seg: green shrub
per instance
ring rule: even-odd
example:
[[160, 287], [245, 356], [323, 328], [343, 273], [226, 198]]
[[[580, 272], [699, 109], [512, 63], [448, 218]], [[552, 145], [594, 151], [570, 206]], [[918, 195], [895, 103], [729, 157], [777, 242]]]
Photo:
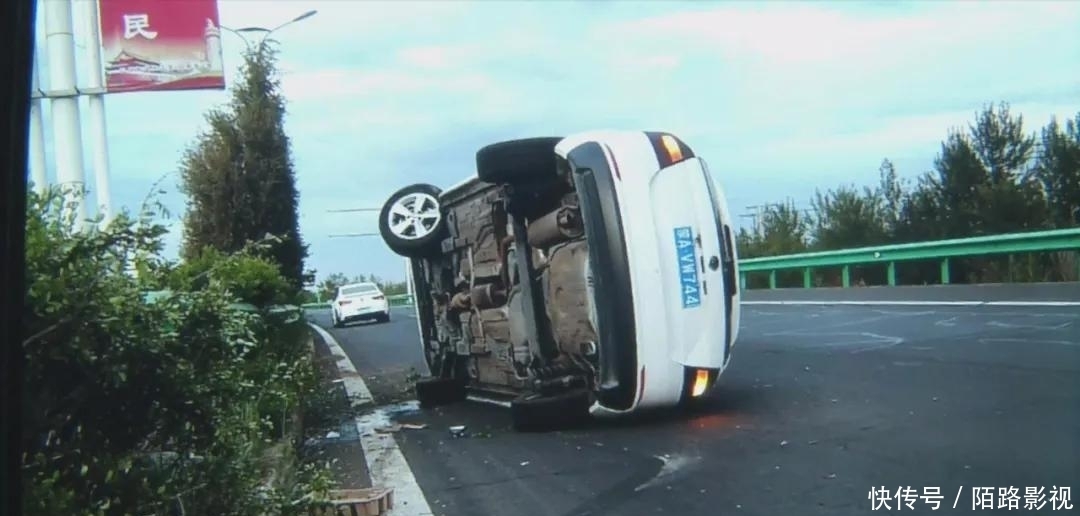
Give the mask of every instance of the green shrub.
[[197, 257], [178, 266], [174, 271], [168, 283], [175, 290], [199, 290], [214, 282], [229, 291], [240, 301], [262, 307], [293, 302], [295, 295], [294, 289], [280, 273], [278, 267], [267, 259], [258, 256], [242, 255], [226, 255], [211, 248], [204, 248]]
[[273, 301], [279, 288], [261, 266], [243, 257], [224, 258], [222, 271], [238, 274], [239, 280], [229, 282], [215, 271], [201, 288], [180, 289], [151, 303], [146, 301], [146, 292], [177, 284], [177, 272], [158, 257], [165, 232], [148, 211], [137, 219], [121, 214], [106, 229], [77, 233], [56, 190], [44, 196], [29, 194], [27, 230], [27, 306], [23, 315], [27, 331], [22, 445], [25, 451], [23, 458], [24, 512], [28, 514], [100, 515], [123, 514], [171, 514], [181, 506], [185, 514], [250, 515], [297, 513], [303, 506], [288, 503], [311, 491], [318, 493], [327, 486], [322, 470], [300, 470], [302, 474], [264, 491], [263, 455], [270, 444], [284, 435], [286, 415], [312, 387], [311, 365], [302, 321], [284, 322], [264, 315], [231, 309], [239, 291], [250, 300]]

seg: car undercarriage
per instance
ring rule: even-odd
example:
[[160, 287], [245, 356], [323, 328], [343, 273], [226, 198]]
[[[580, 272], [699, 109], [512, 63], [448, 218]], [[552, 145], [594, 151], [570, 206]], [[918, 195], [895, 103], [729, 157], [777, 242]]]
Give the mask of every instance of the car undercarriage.
[[[464, 388], [514, 400], [519, 405], [560, 400], [556, 412], [586, 412], [597, 377], [596, 336], [592, 322], [588, 246], [573, 182], [552, 151], [556, 139], [536, 139], [511, 150], [529, 155], [512, 160], [511, 180], [486, 182], [476, 177], [443, 193], [431, 185], [411, 185], [394, 194], [384, 207], [381, 228], [391, 249], [409, 257], [423, 348], [432, 376], [416, 386], [421, 403], [436, 404], [464, 398]], [[393, 228], [429, 222], [407, 212], [423, 211], [414, 204], [395, 209], [394, 202], [419, 192], [436, 201], [442, 218], [426, 228], [427, 241], [386, 238]]]

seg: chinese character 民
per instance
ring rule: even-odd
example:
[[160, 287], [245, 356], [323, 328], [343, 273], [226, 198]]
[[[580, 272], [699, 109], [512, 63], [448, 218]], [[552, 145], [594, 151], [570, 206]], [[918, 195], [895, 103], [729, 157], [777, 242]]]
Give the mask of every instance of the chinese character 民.
[[1040, 487], [1025, 487], [1025, 510], [1041, 510], [1046, 503], [1045, 499], [1044, 488]]
[[125, 32], [124, 39], [131, 39], [137, 36], [141, 36], [147, 39], [155, 39], [158, 33], [155, 31], [150, 30], [149, 17], [147, 14], [133, 14], [131, 15], [125, 14], [124, 17]]
[[919, 497], [917, 491], [909, 486], [907, 486], [900, 492], [898, 492], [897, 503], [897, 508], [901, 509], [901, 502], [906, 505], [910, 510], [914, 510], [914, 505]]
[[1018, 487], [1009, 487], [1007, 488], [1003, 487], [998, 489], [998, 502], [997, 509], [1005, 508], [1009, 510], [1018, 509], [1020, 499]]
[[995, 509], [994, 500], [995, 489], [992, 487], [972, 487], [972, 509]]
[[1050, 489], [1050, 500], [1053, 510], [1072, 509], [1073, 507], [1071, 503], [1071, 487], [1059, 487], [1055, 486]]
[[871, 487], [868, 497], [872, 503], [872, 511], [883, 508], [886, 510], [891, 510], [891, 506], [889, 505], [889, 501], [892, 500], [892, 492], [883, 486], [880, 489]]
[[939, 510], [943, 496], [940, 491], [940, 487], [924, 487], [922, 498], [925, 503], [933, 506], [932, 510]]

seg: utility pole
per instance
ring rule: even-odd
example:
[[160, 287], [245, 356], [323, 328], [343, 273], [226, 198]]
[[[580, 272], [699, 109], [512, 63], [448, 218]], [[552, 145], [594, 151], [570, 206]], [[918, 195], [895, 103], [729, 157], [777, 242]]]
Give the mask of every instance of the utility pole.
[[73, 34], [72, 0], [43, 0], [46, 41], [49, 58], [49, 90], [53, 127], [55, 166], [59, 185], [66, 190], [67, 201], [75, 204], [75, 229], [82, 230], [86, 220], [84, 167], [81, 128], [76, 80], [75, 45]]
[[48, 187], [46, 167], [46, 160], [44, 128], [42, 108], [42, 96], [39, 75], [39, 64], [35, 50], [32, 74], [32, 94], [30, 112], [29, 168], [35, 191], [42, 195]]
[[109, 176], [109, 160], [102, 59], [98, 5], [98, 1], [82, 1], [84, 26], [90, 36], [88, 43], [87, 75], [89, 89], [95, 92], [88, 95], [90, 142], [92, 162], [95, 175], [95, 196], [100, 214], [102, 218], [101, 224], [107, 226], [113, 217]]

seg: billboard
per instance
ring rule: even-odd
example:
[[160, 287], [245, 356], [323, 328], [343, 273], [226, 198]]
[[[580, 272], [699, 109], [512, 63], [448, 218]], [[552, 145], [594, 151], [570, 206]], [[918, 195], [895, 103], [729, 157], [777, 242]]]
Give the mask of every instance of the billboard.
[[209, 89], [225, 89], [220, 26], [216, 0], [99, 0], [99, 19], [106, 92], [110, 93], [123, 92]]

